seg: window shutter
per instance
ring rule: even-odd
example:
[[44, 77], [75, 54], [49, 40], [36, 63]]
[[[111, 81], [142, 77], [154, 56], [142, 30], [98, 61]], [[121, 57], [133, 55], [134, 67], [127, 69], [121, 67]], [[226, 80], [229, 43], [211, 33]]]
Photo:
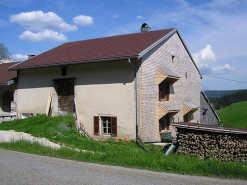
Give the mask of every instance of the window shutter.
[[99, 116], [94, 116], [94, 135], [99, 135]]
[[117, 117], [111, 117], [111, 136], [117, 136]]

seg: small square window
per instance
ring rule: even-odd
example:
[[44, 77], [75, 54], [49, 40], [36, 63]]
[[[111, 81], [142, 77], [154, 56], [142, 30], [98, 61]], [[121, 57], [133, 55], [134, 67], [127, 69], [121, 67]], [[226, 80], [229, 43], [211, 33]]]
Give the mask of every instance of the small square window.
[[66, 76], [67, 74], [67, 68], [65, 67], [63, 67], [61, 68], [62, 72], [62, 76]]
[[117, 135], [117, 117], [115, 116], [109, 117], [111, 116], [94, 116], [94, 135], [98, 135], [102, 134], [114, 136], [116, 137]]
[[175, 60], [175, 56], [173, 55], [172, 55], [172, 60], [173, 64]]

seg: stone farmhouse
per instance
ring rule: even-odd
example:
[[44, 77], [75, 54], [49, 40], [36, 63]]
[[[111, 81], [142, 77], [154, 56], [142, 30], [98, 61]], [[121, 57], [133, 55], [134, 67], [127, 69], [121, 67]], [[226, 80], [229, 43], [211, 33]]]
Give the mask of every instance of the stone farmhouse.
[[127, 138], [133, 139], [140, 138], [144, 142], [159, 142], [167, 136], [176, 134], [171, 126], [171, 122], [201, 122], [201, 74], [195, 63], [178, 30], [173, 28], [154, 31], [145, 23], [141, 26], [141, 32], [137, 33], [78, 41], [74, 42], [68, 42], [13, 66], [9, 70], [18, 72], [17, 97], [17, 106], [18, 118], [23, 118], [31, 115], [48, 113], [54, 116], [76, 112], [79, 121], [93, 139], [100, 140]]
[[15, 119], [16, 117], [15, 107], [16, 107], [14, 99], [14, 94], [17, 84], [17, 72], [15, 71], [8, 71], [8, 67], [9, 67], [18, 63], [15, 62], [12, 62], [8, 63], [0, 63], [0, 123], [3, 121], [7, 121]]

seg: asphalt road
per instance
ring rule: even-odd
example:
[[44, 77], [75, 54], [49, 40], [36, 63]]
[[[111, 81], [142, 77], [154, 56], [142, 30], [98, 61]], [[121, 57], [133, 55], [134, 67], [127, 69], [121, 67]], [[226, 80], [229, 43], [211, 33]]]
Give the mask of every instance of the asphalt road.
[[210, 184], [234, 185], [246, 185], [247, 181], [239, 180], [234, 180], [203, 177], [184, 175], [179, 175], [167, 173], [155, 172], [144, 170], [131, 169], [127, 168], [79, 162], [55, 158], [22, 153], [0, 149], [0, 185], [14, 185], [18, 184], [33, 185], [39, 184], [50, 185], [57, 184], [61, 185], [65, 184], [68, 185], [72, 184], [89, 185], [93, 184], [97, 185], [99, 184], [110, 185], [108, 184], [121, 185], [125, 184], [132, 185], [149, 185], [153, 184], [158, 185], [160, 184], [165, 185], [191, 185], [195, 184], [206, 185]]

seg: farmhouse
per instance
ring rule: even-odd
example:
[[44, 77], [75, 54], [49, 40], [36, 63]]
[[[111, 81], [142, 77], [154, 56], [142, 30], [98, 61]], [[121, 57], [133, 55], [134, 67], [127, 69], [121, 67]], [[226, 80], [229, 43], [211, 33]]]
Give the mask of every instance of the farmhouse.
[[141, 32], [137, 33], [72, 42], [68, 42], [9, 68], [10, 71], [18, 70], [17, 103], [18, 118], [30, 115], [49, 113], [53, 116], [76, 112], [80, 122], [94, 139], [111, 139], [128, 138], [133, 139], [140, 138], [145, 142], [160, 142], [165, 135], [176, 135], [171, 126], [171, 122], [194, 122], [199, 123], [201, 119], [200, 114], [200, 82], [202, 77], [195, 63], [178, 30], [174, 28], [154, 31], [145, 23], [141, 26]]
[[6, 121], [14, 119], [16, 116], [15, 107], [14, 94], [16, 87], [17, 72], [15, 71], [8, 71], [8, 67], [9, 67], [18, 63], [15, 62], [12, 62], [8, 63], [0, 63], [0, 124], [2, 121]]

